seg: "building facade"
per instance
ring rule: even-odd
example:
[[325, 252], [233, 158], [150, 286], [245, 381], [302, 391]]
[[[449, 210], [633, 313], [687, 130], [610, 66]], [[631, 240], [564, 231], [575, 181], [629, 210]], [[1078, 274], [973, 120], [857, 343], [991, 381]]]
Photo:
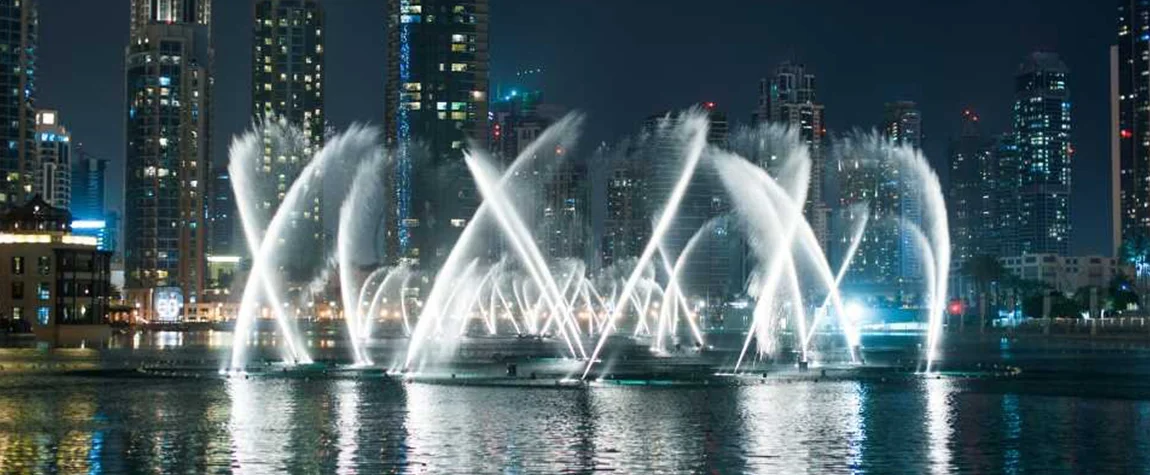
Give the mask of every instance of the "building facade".
[[[883, 136], [894, 145], [921, 150], [923, 142], [922, 125], [922, 117], [916, 103], [909, 101], [896, 101], [885, 105]], [[905, 179], [910, 174], [905, 170], [898, 169], [895, 182], [898, 204], [898, 223], [910, 223], [921, 227], [923, 223], [923, 203], [922, 194], [918, 184]], [[922, 278], [919, 250], [912, 233], [900, 225], [897, 230], [898, 254], [898, 274], [903, 283], [916, 281]], [[890, 168], [900, 168], [906, 164], [890, 164]]]
[[1071, 107], [1068, 83], [1069, 70], [1056, 53], [1032, 53], [1023, 62], [1015, 79], [1015, 99], [1013, 109], [1013, 141], [1017, 149], [1017, 228], [1013, 234], [1019, 254], [1047, 254], [1068, 255], [1071, 230], [1070, 215], [1072, 147], [1071, 136], [1072, 132]]
[[34, 176], [38, 168], [35, 134], [36, 124], [36, 111], [35, 107], [38, 33], [38, 0], [33, 0], [5, 2], [0, 8], [0, 92], [0, 139], [0, 210], [23, 204], [33, 196]]
[[[265, 147], [260, 177], [273, 185], [260, 190], [275, 196], [262, 197], [259, 202], [267, 216], [273, 215], [292, 185], [324, 143], [326, 130], [324, 107], [325, 22], [322, 2], [315, 0], [253, 0], [255, 26], [253, 30], [252, 111], [254, 119], [279, 121], [300, 129], [303, 139], [299, 147]], [[213, 185], [228, 188], [214, 190], [212, 203], [221, 208], [212, 211], [212, 220], [222, 228], [212, 233], [215, 243], [211, 252], [215, 255], [247, 255], [239, 234], [235, 199], [231, 192], [227, 171], [220, 167], [213, 174]], [[290, 226], [293, 230], [293, 244], [305, 249], [323, 249], [324, 238], [322, 193], [310, 193], [300, 209], [292, 211]], [[284, 264], [290, 281], [308, 281], [324, 263], [324, 253], [312, 253]]]
[[391, 227], [387, 232], [389, 260], [404, 259], [431, 267], [444, 259], [478, 204], [476, 189], [461, 157], [471, 140], [486, 148], [487, 143], [489, 54], [488, 50], [489, 0], [388, 0], [387, 30], [388, 40], [384, 125], [387, 142], [396, 153], [389, 181], [392, 198], [387, 220]]
[[36, 140], [37, 144], [37, 166], [34, 175], [33, 193], [39, 195], [52, 206], [67, 209], [71, 208], [72, 180], [72, 147], [70, 134], [60, 122], [59, 114], [53, 110], [39, 110], [37, 114]]
[[1111, 49], [1110, 59], [1111, 75], [1111, 144], [1113, 251], [1120, 256], [1124, 242], [1136, 245], [1150, 241], [1150, 81], [1146, 81], [1150, 73], [1150, 4], [1140, 0], [1118, 0], [1117, 42]]
[[979, 117], [973, 110], [963, 110], [960, 134], [951, 141], [949, 149], [949, 177], [950, 185], [947, 191], [948, 221], [951, 230], [953, 269], [958, 269], [975, 255], [988, 254], [994, 249], [992, 231], [997, 216], [994, 205], [994, 170], [992, 161], [994, 157], [994, 142], [982, 133], [979, 122]]
[[207, 0], [132, 0], [131, 5], [130, 39], [126, 54], [127, 126], [127, 144], [124, 252], [126, 277], [125, 290], [130, 301], [145, 309], [144, 318], [148, 319], [155, 308], [151, 297], [157, 289], [178, 289], [179, 295], [193, 302], [204, 288], [208, 225], [206, 221], [211, 142], [212, 49], [210, 32], [211, 2]]
[[1097, 255], [1077, 256], [1062, 256], [1054, 254], [1027, 254], [1025, 255], [1004, 257], [1000, 259], [1006, 271], [1022, 279], [1041, 282], [1047, 285], [1052, 289], [1065, 294], [1070, 295], [1082, 288], [1095, 287], [1106, 289], [1114, 278], [1120, 274], [1130, 275], [1131, 270], [1116, 258]]
[[824, 106], [816, 100], [816, 77], [802, 64], [784, 62], [777, 67], [772, 76], [760, 80], [758, 107], [753, 116], [754, 123], [767, 122], [781, 124], [797, 129], [801, 140], [809, 147], [811, 163], [811, 180], [804, 212], [822, 248], [828, 250], [829, 238], [829, 208], [824, 200], [826, 163], [826, 131], [824, 117]]
[[106, 175], [108, 162], [85, 153], [78, 147], [72, 161], [71, 196], [71, 202], [70, 211], [75, 219], [86, 220], [95, 220], [102, 219], [107, 211], [105, 194], [106, 190]]
[[71, 234], [71, 215], [66, 209], [55, 208], [37, 196], [25, 205], [12, 209], [0, 218], [0, 262], [4, 266], [0, 276], [0, 315], [35, 334], [38, 340], [54, 344], [73, 344], [86, 339], [90, 343], [97, 343], [111, 335], [106, 325], [110, 292], [110, 253], [98, 250], [95, 238]]
[[[922, 148], [921, 114], [913, 101], [899, 101], [886, 104], [880, 130], [881, 142], [876, 146], [846, 153], [839, 159], [840, 208], [846, 222], [854, 222], [860, 205], [865, 204], [869, 210], [869, 221], [850, 266], [846, 281], [853, 285], [864, 285], [894, 293], [903, 288], [908, 289], [919, 288], [914, 283], [921, 279], [921, 264], [914, 236], [907, 225], [922, 225], [922, 201], [918, 184], [903, 179], [907, 174], [896, 147]], [[845, 249], [851, 238], [849, 229], [841, 229], [838, 238], [839, 247]]]

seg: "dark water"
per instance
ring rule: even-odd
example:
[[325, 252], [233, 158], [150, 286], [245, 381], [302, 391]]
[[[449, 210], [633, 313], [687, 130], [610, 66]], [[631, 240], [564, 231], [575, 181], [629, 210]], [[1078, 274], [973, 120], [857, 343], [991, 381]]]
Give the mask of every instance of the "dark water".
[[[1032, 376], [1006, 380], [920, 379], [893, 381], [776, 382], [741, 386], [684, 388], [594, 387], [579, 389], [468, 387], [376, 380], [233, 379], [227, 380], [150, 379], [43, 374], [0, 375], [0, 473], [588, 473], [598, 471], [630, 473], [1150, 473], [1150, 378], [1144, 374], [1145, 354], [1044, 348], [1014, 362], [1039, 368]], [[1081, 367], [1105, 368], [1108, 362], [1115, 371], [1082, 373]]]

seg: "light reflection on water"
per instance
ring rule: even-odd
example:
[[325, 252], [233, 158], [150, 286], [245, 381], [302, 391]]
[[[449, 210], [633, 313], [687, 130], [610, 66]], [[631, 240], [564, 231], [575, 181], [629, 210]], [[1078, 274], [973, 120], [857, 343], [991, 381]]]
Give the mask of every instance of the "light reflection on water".
[[1009, 383], [927, 379], [892, 383], [838, 382], [785, 382], [737, 387], [541, 389], [446, 386], [375, 380], [269, 379], [185, 380], [92, 378], [24, 375], [0, 377], [0, 472], [119, 473], [544, 473], [605, 471], [674, 473], [1041, 472], [1068, 470], [1100, 472], [1150, 463], [1147, 429], [1150, 405], [1136, 398], [1093, 397], [1089, 393], [1055, 396]]

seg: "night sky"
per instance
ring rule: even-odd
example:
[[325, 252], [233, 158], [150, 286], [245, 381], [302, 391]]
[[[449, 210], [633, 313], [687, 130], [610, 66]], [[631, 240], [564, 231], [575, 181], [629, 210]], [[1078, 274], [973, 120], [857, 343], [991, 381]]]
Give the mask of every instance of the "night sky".
[[[1034, 50], [1058, 51], [1070, 68], [1076, 152], [1073, 181], [1073, 252], [1109, 253], [1109, 49], [1116, 27], [1116, 3], [1108, 0], [966, 0], [959, 1], [795, 0], [779, 1], [697, 0], [491, 0], [492, 89], [516, 86], [515, 70], [544, 68], [538, 83], [548, 100], [588, 113], [587, 141], [611, 140], [635, 131], [647, 115], [705, 100], [717, 102], [737, 122], [747, 122], [757, 99], [758, 80], [787, 58], [804, 63], [818, 76], [819, 94], [831, 134], [876, 125], [882, 118], [884, 102], [906, 99], [918, 102], [923, 113], [926, 152], [938, 168], [944, 165], [948, 139], [958, 132], [960, 111], [969, 106], [980, 114], [987, 133], [1008, 131], [1014, 74], [1023, 56]], [[89, 153], [113, 161], [109, 172], [112, 208], [121, 208], [124, 154], [124, 51], [128, 38], [128, 0], [40, 0], [41, 28], [37, 93], [39, 107], [60, 109], [63, 122]], [[328, 0], [327, 5], [326, 107], [329, 120], [340, 129], [353, 122], [382, 123], [385, 59], [384, 0]], [[247, 0], [215, 0], [213, 26], [216, 50], [215, 159], [221, 162], [231, 137], [248, 126], [250, 113], [251, 9]]]

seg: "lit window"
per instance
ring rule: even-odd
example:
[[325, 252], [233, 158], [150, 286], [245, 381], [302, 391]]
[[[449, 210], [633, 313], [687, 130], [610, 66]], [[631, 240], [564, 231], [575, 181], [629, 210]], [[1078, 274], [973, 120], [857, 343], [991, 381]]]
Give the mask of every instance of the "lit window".
[[50, 300], [51, 296], [50, 283], [46, 282], [39, 282], [37, 292], [39, 300]]
[[41, 326], [47, 326], [50, 320], [49, 307], [42, 306], [37, 308], [37, 317], [38, 321]]
[[451, 71], [454, 72], [463, 72], [467, 71], [467, 64], [465, 63], [452, 63], [451, 67]]
[[24, 275], [24, 258], [20, 256], [12, 257], [12, 273], [15, 275]]

